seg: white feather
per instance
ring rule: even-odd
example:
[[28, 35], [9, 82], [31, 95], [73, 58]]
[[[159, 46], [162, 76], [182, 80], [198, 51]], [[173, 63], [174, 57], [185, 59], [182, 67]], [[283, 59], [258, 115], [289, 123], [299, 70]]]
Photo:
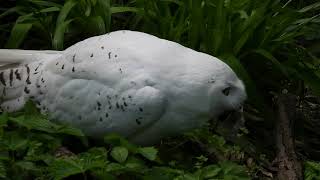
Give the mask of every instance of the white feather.
[[[0, 50], [0, 63], [20, 63], [20, 66], [15, 69], [8, 68], [2, 71], [4, 81], [10, 81], [10, 74], [18, 69], [22, 76], [22, 80], [11, 79], [14, 86], [5, 85], [0, 83], [0, 88], [17, 92], [1, 96], [5, 99], [0, 106], [5, 110], [14, 111], [22, 107], [27, 98], [31, 98], [38, 103], [43, 113], [48, 113], [51, 119], [62, 122], [66, 122], [80, 128], [89, 135], [99, 137], [111, 132], [119, 133], [140, 144], [147, 144], [157, 142], [160, 138], [181, 133], [200, 126], [212, 116], [216, 116], [227, 110], [238, 108], [246, 98], [245, 88], [242, 82], [231, 69], [231, 68], [217, 58], [182, 46], [174, 42], [168, 41], [145, 33], [130, 31], [117, 31], [104, 35], [90, 38], [78, 43], [63, 51], [40, 51]], [[223, 90], [229, 87], [228, 95], [223, 94]]]

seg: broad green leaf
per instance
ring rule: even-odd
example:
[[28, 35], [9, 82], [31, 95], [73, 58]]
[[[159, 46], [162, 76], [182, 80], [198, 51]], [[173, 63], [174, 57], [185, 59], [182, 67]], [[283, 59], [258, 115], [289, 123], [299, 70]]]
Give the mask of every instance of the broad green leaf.
[[125, 138], [117, 134], [111, 133], [112, 134], [107, 134], [104, 138], [104, 142], [108, 144], [110, 144], [114, 146], [122, 146], [126, 148], [131, 152], [136, 152], [137, 150], [137, 146], [128, 142]]
[[213, 178], [217, 176], [221, 171], [222, 169], [217, 165], [210, 165], [202, 169], [202, 176], [205, 178]]
[[9, 39], [6, 44], [5, 47], [8, 48], [19, 48], [25, 38], [32, 27], [32, 24], [24, 24], [16, 23], [12, 29], [11, 32]]
[[139, 155], [140, 154], [149, 160], [154, 161], [157, 157], [158, 150], [156, 148], [152, 147], [142, 147], [144, 148], [139, 148], [138, 151]]
[[[73, 156], [65, 158], [60, 158], [54, 159], [54, 161], [50, 163], [49, 164], [49, 172], [51, 176], [55, 179], [61, 179], [77, 174], [83, 174], [87, 171], [93, 169], [101, 167], [104, 167], [106, 164], [106, 158], [105, 160], [102, 156], [98, 156], [94, 153], [92, 154], [89, 152], [85, 153], [83, 153], [77, 156]], [[91, 151], [95, 151], [97, 150], [93, 150]]]
[[110, 155], [117, 161], [121, 163], [125, 162], [127, 158], [129, 153], [128, 151], [129, 150], [124, 147], [118, 146], [116, 147], [114, 147], [111, 152]]

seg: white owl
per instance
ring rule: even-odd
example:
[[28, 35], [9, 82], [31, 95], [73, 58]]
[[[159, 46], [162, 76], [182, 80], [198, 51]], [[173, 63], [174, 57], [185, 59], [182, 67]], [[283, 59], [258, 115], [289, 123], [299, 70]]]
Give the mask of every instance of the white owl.
[[176, 135], [191, 129], [199, 127], [212, 117], [215, 117], [224, 112], [230, 110], [238, 109], [246, 98], [245, 86], [228, 65], [214, 57], [185, 47], [177, 43], [155, 37], [145, 33], [123, 30], [87, 39], [72, 46], [63, 51], [0, 50], [0, 84], [1, 110], [11, 112], [21, 109], [26, 101], [30, 99], [36, 103], [43, 113], [47, 113], [53, 121], [68, 123], [83, 130], [87, 136], [100, 137], [108, 133], [118, 133], [139, 144], [152, 144], [164, 137]]

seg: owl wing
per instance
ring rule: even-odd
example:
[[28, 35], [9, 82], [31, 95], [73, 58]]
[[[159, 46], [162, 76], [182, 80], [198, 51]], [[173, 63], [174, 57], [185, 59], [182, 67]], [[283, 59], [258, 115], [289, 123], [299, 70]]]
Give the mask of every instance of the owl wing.
[[37, 96], [42, 109], [50, 115], [51, 119], [64, 123], [68, 123], [81, 129], [87, 134], [93, 136], [101, 136], [107, 133], [118, 133], [127, 137], [145, 130], [154, 123], [159, 120], [166, 110], [166, 95], [157, 88], [157, 84], [143, 66], [137, 62], [138, 57], [133, 57], [129, 52], [119, 48], [114, 44], [111, 46], [94, 43], [96, 47], [87, 47], [81, 44], [66, 50], [63, 55], [56, 59], [45, 64], [40, 80], [42, 96]]

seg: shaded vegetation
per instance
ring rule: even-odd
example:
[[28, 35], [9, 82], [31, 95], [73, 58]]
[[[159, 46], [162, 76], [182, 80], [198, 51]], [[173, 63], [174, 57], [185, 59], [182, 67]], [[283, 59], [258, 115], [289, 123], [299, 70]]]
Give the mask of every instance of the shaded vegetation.
[[[127, 29], [142, 31], [180, 43], [186, 46], [218, 57], [230, 65], [245, 82], [249, 96], [245, 109], [247, 129], [243, 129], [241, 134], [233, 134], [228, 131], [230, 125], [220, 125], [210, 124], [206, 128], [180, 138], [167, 140], [158, 147], [159, 152], [156, 159], [150, 159], [150, 153], [154, 156], [156, 149], [150, 148], [147, 156], [137, 153], [138, 146], [132, 149], [128, 144], [111, 143], [91, 144], [76, 130], [57, 125], [45, 123], [38, 127], [40, 123], [34, 113], [26, 117], [18, 115], [2, 115], [0, 125], [10, 125], [2, 129], [1, 143], [8, 143], [4, 152], [11, 154], [0, 159], [0, 177], [6, 173], [13, 177], [23, 172], [29, 177], [65, 177], [69, 175], [80, 174], [84, 177], [118, 177], [135, 175], [138, 179], [167, 176], [162, 179], [173, 179], [220, 178], [228, 176], [244, 177], [245, 173], [253, 178], [262, 177], [272, 177], [271, 162], [275, 154], [273, 131], [275, 118], [273, 111], [273, 99], [280, 93], [293, 93], [299, 100], [297, 110], [301, 112], [296, 131], [296, 141], [299, 154], [302, 159], [320, 161], [320, 127], [319, 123], [320, 99], [320, 74], [319, 69], [320, 43], [320, 3], [316, 1], [294, 1], [268, 0], [262, 1], [244, 0], [101, 0], [10, 0], [0, 4], [0, 47], [7, 48], [40, 49], [63, 49], [88, 37], [107, 33], [114, 30]], [[305, 179], [317, 179], [320, 171], [316, 162], [305, 162]], [[54, 151], [61, 146], [65, 146], [76, 154], [66, 159], [54, 159]], [[27, 159], [26, 152], [39, 146], [44, 157], [39, 160]], [[59, 162], [70, 168], [67, 172], [54, 171], [53, 168], [59, 168]], [[75, 138], [78, 145], [66, 145], [70, 135], [83, 138]], [[225, 163], [226, 159], [244, 165], [245, 169], [229, 162]], [[94, 155], [105, 157], [95, 162]], [[93, 160], [85, 164], [78, 159]], [[6, 141], [12, 139], [13, 145]], [[192, 147], [188, 152], [185, 147]], [[94, 144], [98, 146], [90, 150]], [[30, 168], [26, 171], [20, 168]]]

